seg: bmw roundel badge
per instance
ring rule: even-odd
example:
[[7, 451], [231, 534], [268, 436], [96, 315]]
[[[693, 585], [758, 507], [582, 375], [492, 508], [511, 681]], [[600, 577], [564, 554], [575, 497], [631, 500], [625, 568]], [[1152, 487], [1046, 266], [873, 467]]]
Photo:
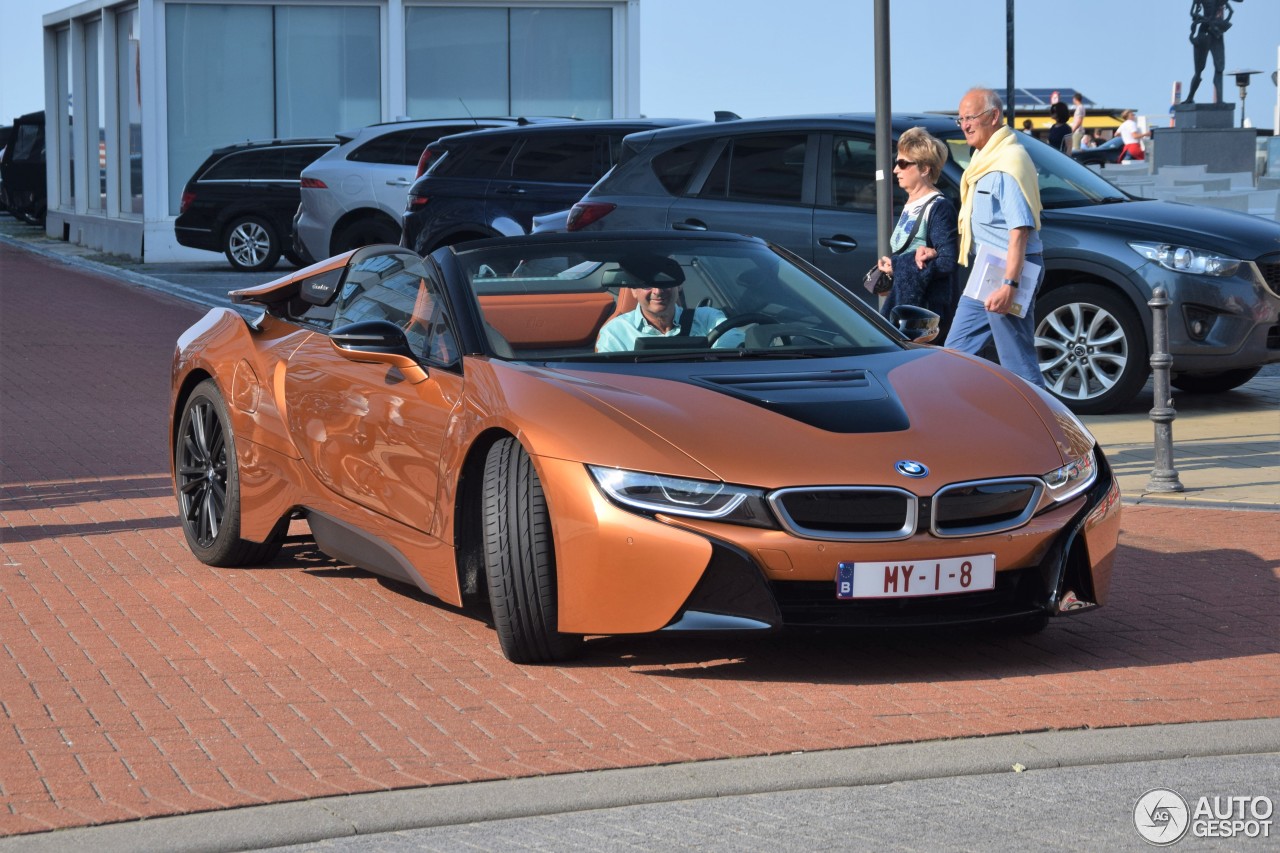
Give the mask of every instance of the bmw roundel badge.
[[895, 470], [902, 475], [913, 478], [920, 478], [928, 476], [929, 472], [928, 468], [922, 464], [913, 460], [902, 460], [895, 463]]

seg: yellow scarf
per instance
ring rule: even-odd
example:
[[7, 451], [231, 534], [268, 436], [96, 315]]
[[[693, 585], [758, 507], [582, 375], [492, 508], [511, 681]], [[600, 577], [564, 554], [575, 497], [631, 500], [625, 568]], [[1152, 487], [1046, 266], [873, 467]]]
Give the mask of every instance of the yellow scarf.
[[961, 207], [958, 217], [958, 230], [960, 239], [959, 254], [960, 263], [967, 266], [972, 244], [973, 189], [980, 178], [991, 172], [1005, 172], [1016, 180], [1032, 211], [1037, 231], [1040, 227], [1041, 204], [1036, 171], [1030, 157], [1017, 139], [1017, 134], [1007, 126], [1003, 126], [995, 132], [982, 149], [976, 151], [963, 175], [961, 186]]

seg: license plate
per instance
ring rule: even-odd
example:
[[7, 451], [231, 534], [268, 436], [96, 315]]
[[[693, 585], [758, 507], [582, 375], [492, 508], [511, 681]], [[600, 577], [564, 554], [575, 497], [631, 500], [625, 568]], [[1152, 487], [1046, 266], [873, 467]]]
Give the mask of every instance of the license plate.
[[954, 594], [993, 589], [995, 580], [995, 555], [983, 555], [927, 560], [910, 563], [872, 562], [842, 562], [838, 564], [836, 595], [838, 599], [901, 598]]

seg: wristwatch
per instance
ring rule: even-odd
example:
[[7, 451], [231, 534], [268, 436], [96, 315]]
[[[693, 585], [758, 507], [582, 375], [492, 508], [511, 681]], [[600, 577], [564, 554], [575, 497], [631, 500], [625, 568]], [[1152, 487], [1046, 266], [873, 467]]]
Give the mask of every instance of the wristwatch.
[[1016, 289], [1019, 287], [1018, 280], [1009, 278], [1003, 278], [1002, 284], [1012, 287]]

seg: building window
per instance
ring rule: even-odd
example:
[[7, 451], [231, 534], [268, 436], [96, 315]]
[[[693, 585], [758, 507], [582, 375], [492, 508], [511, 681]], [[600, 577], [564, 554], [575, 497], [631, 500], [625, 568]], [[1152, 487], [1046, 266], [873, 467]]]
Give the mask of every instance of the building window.
[[213, 148], [240, 141], [302, 135], [325, 135], [375, 122], [381, 117], [379, 9], [371, 6], [305, 6], [169, 4], [166, 8], [169, 214], [177, 215], [182, 186]]
[[117, 113], [119, 134], [116, 149], [118, 161], [120, 212], [127, 215], [141, 215], [143, 211], [142, 193], [143, 185], [142, 162], [140, 41], [138, 9], [134, 8], [116, 13]]
[[58, 140], [59, 162], [58, 167], [59, 203], [64, 208], [73, 209], [75, 197], [73, 180], [75, 164], [73, 126], [74, 114], [71, 87], [70, 29], [64, 28], [56, 32], [56, 66], [58, 105], [55, 130]]
[[408, 114], [418, 118], [515, 115], [555, 115], [591, 119], [613, 118], [613, 13], [611, 8], [514, 8], [410, 7], [406, 11], [406, 91]]
[[104, 96], [103, 52], [101, 43], [102, 25], [100, 19], [86, 21], [84, 28], [86, 88], [83, 99], [84, 126], [89, 139], [86, 206], [89, 211], [103, 211], [105, 207], [106, 183], [106, 143], [103, 108]]

